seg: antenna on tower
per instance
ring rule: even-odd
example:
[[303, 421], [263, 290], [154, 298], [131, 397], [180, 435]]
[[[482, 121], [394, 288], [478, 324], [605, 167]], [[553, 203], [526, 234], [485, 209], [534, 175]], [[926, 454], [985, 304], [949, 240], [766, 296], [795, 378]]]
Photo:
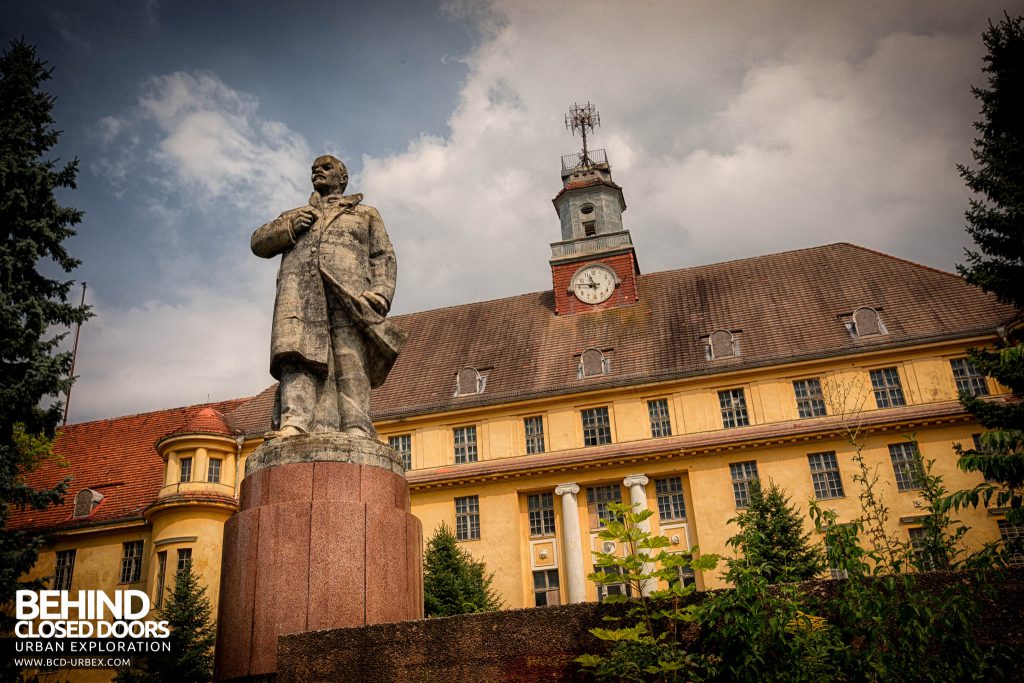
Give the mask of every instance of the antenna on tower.
[[587, 146], [587, 133], [594, 131], [595, 127], [600, 125], [600, 116], [595, 106], [588, 101], [583, 107], [574, 102], [565, 118], [566, 128], [572, 131], [574, 135], [578, 130], [582, 138], [582, 152], [580, 156], [578, 166], [588, 167], [593, 165]]

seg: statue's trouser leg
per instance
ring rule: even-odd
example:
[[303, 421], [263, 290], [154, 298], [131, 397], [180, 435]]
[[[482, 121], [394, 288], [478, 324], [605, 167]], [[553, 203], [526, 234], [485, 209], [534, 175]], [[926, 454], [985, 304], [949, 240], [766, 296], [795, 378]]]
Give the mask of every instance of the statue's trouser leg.
[[366, 370], [366, 342], [362, 334], [346, 319], [338, 321], [332, 320], [331, 337], [341, 430], [348, 432], [362, 432], [371, 437], [376, 436], [369, 414], [370, 385]]
[[322, 380], [305, 365], [297, 361], [285, 361], [281, 363], [280, 386], [281, 418], [281, 429], [290, 426], [307, 433], [313, 432], [313, 418], [322, 386]]

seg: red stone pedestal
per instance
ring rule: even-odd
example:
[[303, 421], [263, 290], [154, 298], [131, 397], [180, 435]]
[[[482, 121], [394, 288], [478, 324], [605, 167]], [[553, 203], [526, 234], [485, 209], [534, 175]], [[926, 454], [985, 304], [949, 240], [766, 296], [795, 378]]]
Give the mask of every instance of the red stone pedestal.
[[297, 632], [419, 619], [423, 614], [422, 575], [422, 533], [420, 521], [411, 514], [407, 481], [394, 468], [354, 462], [335, 456], [332, 461], [290, 462], [268, 466], [254, 455], [241, 486], [240, 512], [225, 524], [215, 674], [217, 681], [256, 679], [276, 673], [277, 636]]

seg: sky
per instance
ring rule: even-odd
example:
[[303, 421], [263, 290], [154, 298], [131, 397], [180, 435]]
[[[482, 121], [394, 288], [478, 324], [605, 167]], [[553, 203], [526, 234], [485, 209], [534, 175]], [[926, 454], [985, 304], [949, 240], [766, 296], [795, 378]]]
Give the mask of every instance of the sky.
[[983, 84], [981, 35], [990, 19], [1024, 12], [1024, 1], [667, 1], [569, 0], [553, 3], [520, 0], [212, 2], [155, 0], [6, 0], [0, 6], [0, 39], [24, 38], [54, 70], [44, 88], [57, 97], [54, 116], [63, 135], [51, 158], [79, 159], [78, 188], [60, 193], [60, 201], [86, 212], [67, 248], [83, 263], [70, 277], [85, 283], [94, 315], [82, 328], [69, 420], [77, 422], [256, 394], [269, 385], [269, 341], [277, 261], [256, 258], [248, 248], [252, 230], [309, 198], [309, 164], [321, 152], [338, 155], [350, 168], [349, 190], [380, 210], [399, 259], [399, 283], [392, 311], [399, 314], [550, 289], [549, 244], [561, 238], [552, 199], [560, 188], [560, 156], [578, 151], [579, 143], [563, 124], [572, 103], [594, 102], [602, 117], [590, 148], [604, 148], [628, 206], [622, 221], [631, 233], [642, 272], [655, 272], [843, 241], [848, 241], [952, 272], [970, 243], [962, 219], [969, 197], [955, 166], [968, 162], [979, 107], [970, 86]]

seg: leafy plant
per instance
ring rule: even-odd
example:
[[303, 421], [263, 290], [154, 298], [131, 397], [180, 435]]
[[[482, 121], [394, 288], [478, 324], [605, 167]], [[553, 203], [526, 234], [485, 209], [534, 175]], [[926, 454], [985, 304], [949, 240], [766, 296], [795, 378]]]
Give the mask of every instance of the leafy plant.
[[[586, 654], [575, 659], [600, 681], [656, 681], [660, 683], [705, 680], [715, 669], [717, 659], [686, 651], [681, 638], [687, 624], [695, 620], [696, 607], [689, 599], [695, 589], [681, 580], [680, 571], [684, 569], [699, 571], [715, 569], [719, 558], [711, 554], [699, 556], [696, 548], [688, 552], [669, 552], [670, 541], [666, 536], [650, 534], [643, 525], [653, 514], [652, 510], [633, 511], [630, 505], [611, 502], [608, 509], [614, 514], [597, 536], [602, 540], [622, 545], [623, 554], [594, 551], [594, 564], [597, 571], [587, 577], [600, 586], [626, 584], [637, 598], [631, 600], [621, 594], [607, 595], [605, 603], [626, 603], [625, 615], [604, 617], [607, 621], [622, 624], [614, 628], [596, 628], [589, 630], [593, 635], [611, 645], [610, 650], [603, 654]], [[668, 589], [656, 590], [659, 579], [667, 584]]]

